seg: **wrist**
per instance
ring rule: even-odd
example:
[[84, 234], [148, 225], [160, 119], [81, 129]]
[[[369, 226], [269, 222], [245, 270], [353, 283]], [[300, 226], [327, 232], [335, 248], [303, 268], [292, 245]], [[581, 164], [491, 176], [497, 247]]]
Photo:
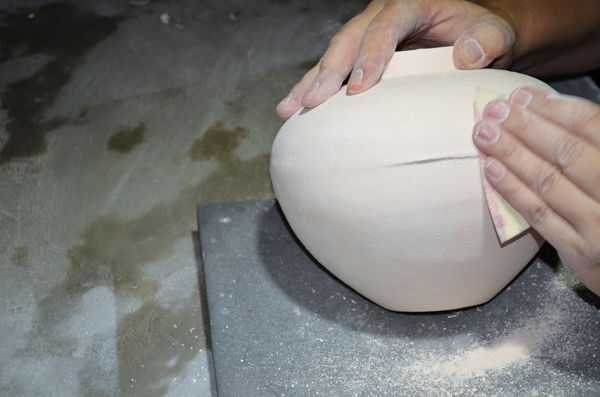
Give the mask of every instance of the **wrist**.
[[596, 51], [600, 43], [600, 2], [584, 0], [532, 0], [526, 2], [519, 0], [481, 0], [477, 4], [504, 19], [515, 32], [514, 54], [511, 69], [541, 76], [584, 72], [600, 66], [600, 52]]

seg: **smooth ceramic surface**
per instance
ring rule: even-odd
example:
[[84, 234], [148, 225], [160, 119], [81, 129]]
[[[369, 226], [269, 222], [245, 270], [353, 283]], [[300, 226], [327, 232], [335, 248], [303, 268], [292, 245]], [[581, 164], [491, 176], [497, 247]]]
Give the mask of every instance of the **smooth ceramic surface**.
[[271, 175], [276, 194], [291, 227], [308, 250], [330, 271], [357, 291], [385, 308], [400, 311], [431, 311], [452, 309], [479, 304], [490, 300], [518, 274], [538, 250], [543, 241], [535, 232], [530, 231], [505, 244], [499, 242], [484, 198], [477, 150], [471, 141], [474, 122], [473, 104], [477, 87], [507, 94], [518, 87], [527, 85], [548, 88], [544, 83], [525, 75], [499, 70], [458, 71], [452, 66], [451, 47], [396, 53], [380, 84], [362, 94], [350, 97], [343, 89], [323, 105], [311, 110], [301, 110], [282, 127], [273, 145], [271, 161]]

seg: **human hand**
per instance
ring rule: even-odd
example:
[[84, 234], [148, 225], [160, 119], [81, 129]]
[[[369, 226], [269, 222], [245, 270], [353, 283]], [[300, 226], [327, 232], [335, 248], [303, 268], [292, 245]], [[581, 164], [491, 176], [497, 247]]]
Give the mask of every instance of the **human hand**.
[[454, 45], [453, 55], [455, 66], [460, 69], [476, 69], [488, 66], [506, 68], [511, 64], [515, 41], [515, 32], [508, 22], [496, 14], [478, 5], [462, 0], [374, 0], [364, 12], [347, 23], [331, 41], [329, 47], [319, 63], [304, 76], [277, 108], [277, 112], [282, 119], [287, 119], [303, 106], [310, 108], [318, 106], [337, 92], [348, 75], [352, 72], [347, 89], [348, 94], [356, 94], [366, 91], [377, 83], [396, 49], [406, 50], [430, 47]]
[[483, 119], [475, 125], [473, 139], [476, 146], [490, 157], [486, 160], [485, 175], [490, 184], [551, 244], [556, 248], [564, 265], [579, 276], [582, 281], [591, 291], [600, 296], [600, 107], [588, 101], [532, 88], [520, 88], [512, 93], [509, 99], [493, 101], [486, 108]]

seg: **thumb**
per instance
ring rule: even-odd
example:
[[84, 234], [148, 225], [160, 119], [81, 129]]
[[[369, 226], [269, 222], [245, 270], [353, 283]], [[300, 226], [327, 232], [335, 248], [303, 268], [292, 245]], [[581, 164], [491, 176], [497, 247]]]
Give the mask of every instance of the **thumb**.
[[515, 44], [515, 35], [514, 31], [506, 21], [494, 18], [481, 21], [464, 32], [456, 41], [454, 45], [453, 58], [455, 66], [459, 69], [479, 69], [490, 65], [495, 68], [508, 68], [512, 62], [512, 58]]

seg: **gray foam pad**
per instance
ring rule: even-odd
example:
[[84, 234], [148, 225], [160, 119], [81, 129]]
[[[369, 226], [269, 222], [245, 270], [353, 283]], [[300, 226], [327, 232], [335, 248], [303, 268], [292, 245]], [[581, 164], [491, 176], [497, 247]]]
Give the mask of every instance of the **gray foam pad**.
[[528, 267], [502, 292], [487, 304], [457, 311], [417, 314], [390, 312], [363, 298], [331, 275], [306, 252], [290, 230], [275, 201], [198, 205], [198, 218], [218, 394], [223, 397], [254, 396], [387, 396], [459, 395], [506, 396], [539, 395], [600, 396], [600, 300], [577, 285], [576, 279], [560, 266], [552, 248], [546, 245]]

